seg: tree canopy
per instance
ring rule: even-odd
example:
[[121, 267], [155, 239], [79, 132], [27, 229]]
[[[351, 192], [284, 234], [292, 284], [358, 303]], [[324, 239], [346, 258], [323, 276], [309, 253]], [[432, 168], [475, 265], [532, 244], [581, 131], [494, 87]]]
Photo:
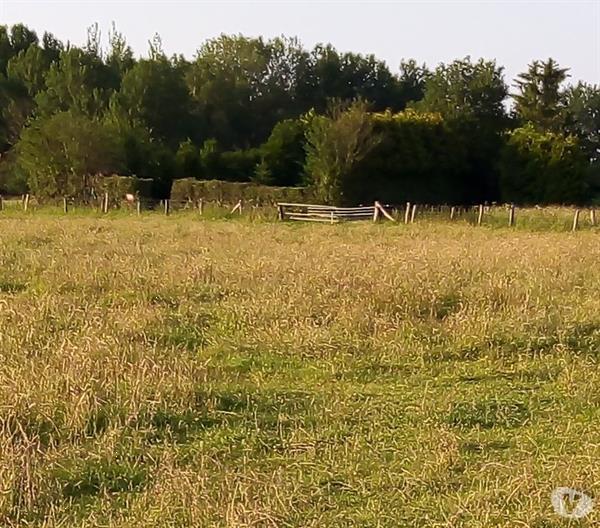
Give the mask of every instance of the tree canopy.
[[291, 186], [311, 185], [322, 201], [357, 203], [375, 198], [388, 201], [413, 200], [468, 203], [499, 200], [547, 202], [580, 202], [600, 200], [600, 87], [584, 83], [568, 85], [568, 70], [551, 59], [534, 61], [514, 81], [516, 92], [511, 96], [503, 68], [493, 60], [462, 58], [430, 69], [410, 58], [392, 66], [372, 55], [341, 51], [326, 43], [307, 49], [294, 37], [265, 38], [225, 34], [202, 43], [193, 59], [165, 55], [159, 35], [150, 39], [147, 57], [136, 59], [124, 36], [113, 26], [108, 34], [108, 45], [104, 48], [97, 24], [89, 28], [86, 45], [77, 47], [45, 32], [42, 37], [20, 23], [10, 27], [0, 25], [0, 193], [30, 190], [42, 196], [77, 195], [87, 192], [87, 177], [114, 172], [152, 179], [155, 197], [167, 197], [173, 178], [219, 179]]

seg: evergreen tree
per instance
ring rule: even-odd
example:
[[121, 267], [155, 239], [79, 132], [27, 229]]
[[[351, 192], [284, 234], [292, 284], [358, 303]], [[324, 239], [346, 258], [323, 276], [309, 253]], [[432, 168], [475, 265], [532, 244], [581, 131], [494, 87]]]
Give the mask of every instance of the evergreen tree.
[[519, 74], [516, 83], [519, 93], [513, 96], [515, 100], [515, 112], [523, 123], [532, 123], [537, 129], [559, 131], [561, 123], [561, 111], [564, 100], [564, 94], [561, 90], [561, 85], [567, 78], [568, 68], [560, 68], [557, 62], [550, 58], [545, 62], [535, 61], [530, 65], [527, 72]]

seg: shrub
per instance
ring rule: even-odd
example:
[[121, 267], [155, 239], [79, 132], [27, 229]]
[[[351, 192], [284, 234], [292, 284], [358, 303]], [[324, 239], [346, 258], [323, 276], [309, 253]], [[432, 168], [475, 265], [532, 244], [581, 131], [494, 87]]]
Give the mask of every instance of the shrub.
[[337, 205], [351, 204], [354, 198], [348, 195], [348, 180], [357, 164], [372, 150], [380, 139], [373, 132], [374, 124], [372, 116], [368, 111], [366, 103], [357, 101], [348, 106], [343, 103], [333, 103], [327, 116], [313, 116], [307, 127], [306, 136], [307, 140], [305, 170], [311, 181], [317, 197], [324, 202]]
[[68, 112], [61, 112], [50, 117], [38, 120], [24, 130], [16, 147], [19, 167], [27, 177], [28, 186], [35, 196], [42, 199], [63, 196], [86, 198], [91, 190], [91, 178], [98, 173], [106, 174], [119, 169], [123, 166], [122, 153], [117, 140], [109, 128], [103, 123], [80, 114]]
[[394, 114], [389, 112], [366, 115], [364, 108], [359, 107], [332, 117], [316, 116], [312, 121], [307, 134], [308, 141], [306, 170], [313, 180], [318, 196], [326, 203], [345, 205], [353, 205], [381, 200], [396, 204], [407, 201], [425, 203], [463, 203], [468, 200], [469, 185], [465, 178], [466, 155], [463, 140], [457, 136], [439, 114], [409, 110]]
[[303, 174], [303, 166], [305, 162], [305, 125], [300, 119], [289, 119], [280, 122], [274, 127], [269, 138], [260, 148], [261, 162], [257, 167], [253, 178], [257, 183], [290, 186], [298, 185], [302, 182]]
[[214, 175], [218, 179], [237, 182], [241, 182], [250, 181], [254, 174], [256, 167], [260, 160], [260, 153], [258, 149], [248, 149], [244, 150], [236, 150], [223, 152], [220, 157], [220, 164], [219, 173]]
[[194, 146], [194, 144], [188, 139], [187, 141], [180, 143], [179, 147], [175, 155], [176, 172], [176, 176], [180, 178], [183, 177], [195, 177], [201, 173], [201, 167], [200, 150]]
[[575, 137], [552, 132], [542, 132], [535, 130], [532, 124], [514, 130], [509, 134], [501, 156], [499, 165], [501, 194], [504, 201], [510, 201], [534, 204], [569, 203], [571, 204], [582, 202], [586, 196], [589, 177], [589, 165]]
[[16, 155], [13, 149], [7, 153], [3, 155], [0, 161], [0, 194], [18, 195], [26, 193], [28, 191], [27, 180], [27, 176], [16, 162]]
[[345, 179], [345, 193], [349, 203], [369, 203], [375, 200], [384, 200], [389, 203], [398, 204], [407, 201], [419, 203], [466, 203], [468, 189], [464, 179], [466, 162], [460, 138], [451, 129], [439, 114], [409, 110], [394, 114], [388, 112], [374, 115], [374, 133], [379, 135], [381, 141], [353, 169]]

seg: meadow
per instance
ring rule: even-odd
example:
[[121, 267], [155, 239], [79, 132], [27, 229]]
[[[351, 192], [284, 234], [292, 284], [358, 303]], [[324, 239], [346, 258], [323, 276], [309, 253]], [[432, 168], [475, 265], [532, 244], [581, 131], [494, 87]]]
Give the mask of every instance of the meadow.
[[486, 227], [424, 218], [416, 224], [370, 223], [323, 225], [280, 223], [256, 217], [199, 219], [193, 212], [173, 215], [21, 213], [6, 211], [0, 214], [0, 521], [2, 527], [410, 527], [453, 528], [598, 526], [600, 505], [581, 521], [564, 519], [554, 513], [549, 496], [554, 488], [567, 485], [593, 496], [600, 494], [600, 227], [569, 232], [569, 212], [564, 229], [518, 220], [516, 229], [505, 228], [505, 214]]

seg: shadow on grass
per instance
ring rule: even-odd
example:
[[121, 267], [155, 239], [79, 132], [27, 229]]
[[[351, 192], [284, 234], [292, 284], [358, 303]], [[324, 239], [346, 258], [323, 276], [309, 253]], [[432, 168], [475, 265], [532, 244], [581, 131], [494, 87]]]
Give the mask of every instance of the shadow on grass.
[[26, 290], [28, 286], [24, 283], [7, 280], [0, 279], [0, 293], [15, 294]]
[[488, 429], [496, 427], [507, 428], [513, 428], [525, 425], [531, 418], [531, 412], [526, 403], [522, 401], [509, 399], [503, 400], [490, 399], [481, 401], [467, 402], [459, 402], [455, 403], [446, 419], [447, 423], [452, 426], [462, 428], [479, 428]]

